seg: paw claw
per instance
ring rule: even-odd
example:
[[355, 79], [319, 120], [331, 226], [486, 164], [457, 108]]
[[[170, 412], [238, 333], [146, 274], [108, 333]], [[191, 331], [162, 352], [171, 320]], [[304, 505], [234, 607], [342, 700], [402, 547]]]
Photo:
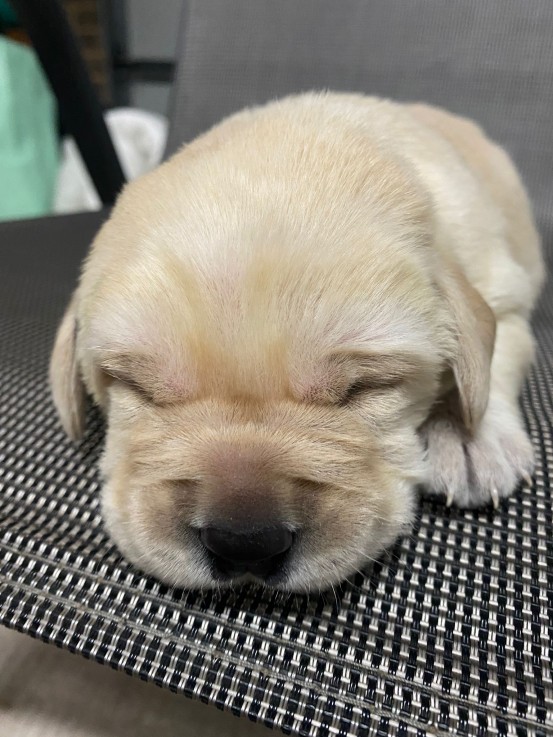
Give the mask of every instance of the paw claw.
[[455, 416], [437, 410], [423, 425], [420, 431], [426, 449], [429, 485], [431, 490], [445, 497], [445, 503], [449, 508], [453, 503], [460, 508], [473, 508], [488, 505], [492, 502], [495, 509], [499, 507], [500, 501], [510, 495], [523, 480], [527, 488], [533, 483], [530, 473], [533, 467], [533, 454], [531, 445], [514, 404], [496, 398], [489, 406], [477, 432], [469, 438]]

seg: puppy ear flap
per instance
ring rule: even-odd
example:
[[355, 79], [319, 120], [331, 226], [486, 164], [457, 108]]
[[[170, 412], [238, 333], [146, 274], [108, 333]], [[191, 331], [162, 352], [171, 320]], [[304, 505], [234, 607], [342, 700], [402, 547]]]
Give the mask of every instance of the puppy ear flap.
[[74, 294], [58, 329], [51, 358], [49, 376], [52, 395], [62, 426], [69, 437], [75, 441], [80, 439], [83, 435], [85, 422], [85, 392], [76, 356], [77, 317], [76, 319], [77, 300]]
[[441, 287], [453, 316], [456, 344], [451, 366], [457, 388], [462, 419], [468, 431], [472, 433], [477, 429], [487, 407], [489, 395], [491, 368], [495, 339], [496, 323], [494, 313], [478, 291], [471, 285], [462, 271], [455, 267], [444, 274], [441, 283]]

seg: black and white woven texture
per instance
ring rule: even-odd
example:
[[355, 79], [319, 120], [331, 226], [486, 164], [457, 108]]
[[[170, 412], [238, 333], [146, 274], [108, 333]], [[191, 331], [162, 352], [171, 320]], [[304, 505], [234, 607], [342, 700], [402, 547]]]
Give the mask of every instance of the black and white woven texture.
[[[86, 440], [76, 449], [63, 436], [49, 398], [45, 372], [54, 331], [76, 279], [78, 266], [102, 218], [99, 214], [0, 225], [0, 622], [155, 683], [295, 734], [347, 736], [506, 735], [541, 737], [553, 734], [553, 528], [550, 479], [553, 468], [553, 292], [550, 284], [535, 319], [539, 353], [521, 403], [536, 453], [537, 467], [533, 485], [521, 488], [496, 511], [461, 511], [425, 500], [414, 529], [374, 569], [323, 598], [284, 597], [251, 586], [219, 596], [171, 590], [137, 573], [121, 558], [106, 537], [99, 514], [97, 460], [102, 448], [102, 421], [92, 409]], [[549, 253], [553, 228], [553, 5], [550, 0], [408, 0], [301, 0], [190, 0], [183, 36], [183, 63], [176, 84], [171, 148], [236, 107], [299, 88], [330, 86], [433, 101], [476, 118], [513, 153], [529, 185]]]

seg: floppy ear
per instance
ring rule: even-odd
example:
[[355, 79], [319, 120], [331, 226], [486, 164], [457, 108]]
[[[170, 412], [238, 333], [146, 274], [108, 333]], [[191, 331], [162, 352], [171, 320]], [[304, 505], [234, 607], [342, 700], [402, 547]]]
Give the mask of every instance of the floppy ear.
[[480, 294], [469, 282], [461, 270], [456, 268], [448, 271], [441, 280], [441, 287], [453, 317], [456, 334], [456, 347], [451, 364], [458, 393], [462, 419], [469, 432], [475, 432], [486, 410], [489, 395], [491, 363], [494, 349], [496, 321], [492, 310]]
[[63, 427], [68, 436], [73, 440], [81, 439], [84, 429], [85, 405], [85, 392], [76, 357], [76, 342], [77, 324], [76, 315], [77, 301], [75, 293], [67, 308], [57, 333], [51, 358], [49, 376], [53, 400]]

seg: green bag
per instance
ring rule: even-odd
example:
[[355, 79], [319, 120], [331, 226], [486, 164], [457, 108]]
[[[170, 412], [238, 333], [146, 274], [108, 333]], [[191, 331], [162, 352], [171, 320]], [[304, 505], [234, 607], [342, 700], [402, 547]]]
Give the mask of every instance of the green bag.
[[37, 216], [51, 213], [58, 168], [59, 146], [57, 132], [57, 116], [55, 99], [33, 50], [23, 45], [0, 36], [0, 220]]

